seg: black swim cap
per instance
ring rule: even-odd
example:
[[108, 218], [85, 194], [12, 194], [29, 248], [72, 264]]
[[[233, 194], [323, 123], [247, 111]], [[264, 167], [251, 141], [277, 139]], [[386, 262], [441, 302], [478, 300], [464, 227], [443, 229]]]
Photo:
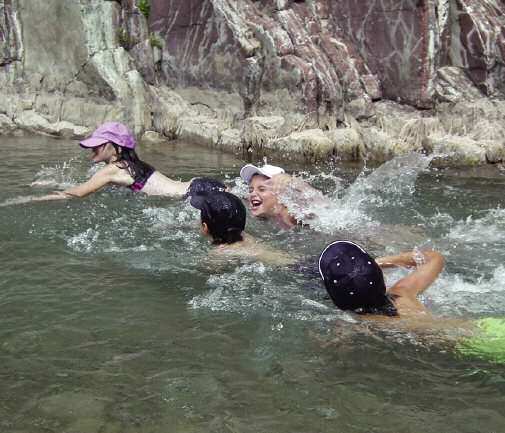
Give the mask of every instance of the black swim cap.
[[195, 178], [190, 184], [186, 193], [183, 198], [193, 197], [197, 195], [204, 195], [209, 193], [218, 192], [222, 192], [226, 190], [226, 185], [223, 183], [215, 179], [202, 177], [203, 178]]
[[329, 295], [337, 307], [343, 310], [352, 310], [359, 313], [367, 312], [387, 306], [392, 306], [390, 301], [386, 295], [386, 288], [382, 271], [376, 262], [366, 251], [356, 244], [348, 241], [336, 241], [327, 246], [320, 255], [319, 262], [319, 271]]

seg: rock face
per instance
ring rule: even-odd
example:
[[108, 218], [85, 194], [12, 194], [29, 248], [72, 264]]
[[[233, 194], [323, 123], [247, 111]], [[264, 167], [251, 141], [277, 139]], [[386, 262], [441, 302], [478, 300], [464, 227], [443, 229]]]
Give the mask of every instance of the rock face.
[[[364, 2], [348, 0], [279, 1], [227, 0], [152, 0], [151, 28], [165, 39], [164, 77], [166, 82], [179, 85], [206, 83], [211, 86], [242, 93], [246, 108], [257, 106], [268, 92], [286, 88], [293, 97], [295, 105], [307, 113], [334, 113], [358, 100], [371, 101], [386, 98], [422, 108], [431, 108], [435, 103], [435, 86], [438, 68], [453, 65], [466, 73], [475, 86], [487, 95], [502, 94], [505, 45], [505, 5], [501, 1], [460, 0], [372, 0]], [[361, 108], [355, 115], [367, 116], [367, 103], [354, 105]]]
[[[145, 130], [158, 132], [168, 138], [184, 138], [229, 150], [241, 150], [256, 154], [288, 151], [310, 160], [332, 157], [384, 159], [409, 150], [440, 151], [449, 162], [460, 163], [499, 162], [505, 152], [503, 139], [505, 112], [505, 2], [495, 0], [149, 0], [149, 12], [135, 0], [108, 1], [104, 0], [0, 0], [0, 132], [9, 133], [26, 130], [55, 135], [80, 136], [107, 119], [126, 121], [140, 136]], [[461, 119], [470, 119], [476, 111], [486, 112], [486, 117], [460, 126]]]
[[4, 96], [0, 101], [0, 112], [8, 116], [22, 128], [33, 129], [33, 121], [26, 126], [22, 120], [34, 117], [25, 115], [24, 111], [34, 111], [44, 118], [47, 124], [39, 130], [46, 133], [57, 129], [54, 125], [63, 120], [87, 129], [107, 119], [117, 119], [130, 123], [138, 133], [149, 124], [150, 116], [144, 101], [147, 97], [146, 84], [133, 59], [119, 42], [127, 6], [122, 7], [118, 2], [92, 0], [79, 2], [75, 1], [62, 2], [56, 1], [0, 0], [0, 45], [3, 54], [0, 58], [0, 83]]

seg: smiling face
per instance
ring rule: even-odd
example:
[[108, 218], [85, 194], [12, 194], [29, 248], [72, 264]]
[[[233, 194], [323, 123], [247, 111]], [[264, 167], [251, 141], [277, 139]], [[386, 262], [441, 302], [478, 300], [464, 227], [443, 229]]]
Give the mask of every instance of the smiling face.
[[249, 195], [248, 199], [252, 215], [256, 217], [267, 218], [275, 216], [279, 214], [283, 207], [279, 202], [275, 193], [273, 192], [270, 178], [260, 175], [255, 175], [251, 180], [249, 187]]
[[105, 144], [92, 148], [92, 153], [89, 159], [95, 163], [106, 162], [108, 163], [116, 154], [115, 148], [110, 142]]

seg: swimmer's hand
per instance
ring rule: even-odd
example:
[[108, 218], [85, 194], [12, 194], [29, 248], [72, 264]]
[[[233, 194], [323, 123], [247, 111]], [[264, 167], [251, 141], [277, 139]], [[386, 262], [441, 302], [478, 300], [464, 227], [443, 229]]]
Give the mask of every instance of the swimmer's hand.
[[284, 173], [272, 176], [273, 177], [266, 183], [270, 185], [273, 192], [278, 195], [281, 195], [289, 191], [294, 193], [305, 194], [309, 193], [315, 195], [321, 194], [321, 192], [313, 187], [303, 180], [295, 176]]
[[42, 201], [51, 201], [56, 200], [67, 199], [72, 197], [71, 195], [61, 191], [57, 191], [47, 195], [41, 196], [27, 196], [12, 198], [0, 203], [0, 207], [4, 207], [6, 206], [26, 204], [26, 203]]

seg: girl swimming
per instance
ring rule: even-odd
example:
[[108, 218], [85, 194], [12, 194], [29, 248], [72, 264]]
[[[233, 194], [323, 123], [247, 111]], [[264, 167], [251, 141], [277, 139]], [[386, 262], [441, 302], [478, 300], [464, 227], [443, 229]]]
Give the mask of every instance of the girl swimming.
[[244, 232], [246, 221], [246, 209], [241, 200], [233, 194], [226, 192], [213, 192], [209, 193], [193, 195], [190, 201], [191, 205], [200, 211], [201, 234], [210, 238], [212, 243], [216, 247], [212, 253], [222, 256], [224, 255], [250, 258], [270, 264], [279, 265], [287, 265], [293, 261], [291, 257], [279, 251], [273, 250], [258, 242], [251, 236]]
[[226, 188], [224, 184], [216, 180], [204, 178], [195, 178], [188, 182], [184, 182], [173, 180], [162, 174], [150, 165], [139, 159], [135, 151], [136, 141], [133, 135], [124, 124], [116, 122], [107, 122], [96, 129], [90, 137], [80, 142], [81, 147], [92, 151], [90, 159], [95, 163], [106, 162], [105, 166], [99, 170], [86, 182], [63, 191], [59, 191], [49, 195], [35, 198], [34, 200], [52, 200], [86, 196], [99, 190], [105, 186], [113, 184], [127, 187], [136, 192], [140, 191], [148, 195], [161, 195], [175, 197], [183, 197], [207, 191], [224, 191]]
[[[475, 320], [435, 317], [416, 297], [429, 287], [437, 278], [444, 266], [444, 257], [436, 251], [410, 252], [374, 259], [357, 244], [347, 241], [336, 241], [327, 246], [319, 257], [319, 271], [328, 293], [336, 306], [343, 310], [352, 311], [367, 319], [382, 320], [382, 324], [397, 319], [394, 323], [401, 329], [428, 332], [428, 335], [440, 337], [439, 331], [445, 331], [445, 337], [441, 341], [455, 343], [454, 348], [458, 354], [479, 358], [496, 363], [505, 363], [505, 319], [490, 317]], [[387, 290], [381, 268], [398, 267], [416, 268], [410, 273], [396, 282]]]
[[[319, 262], [319, 271], [329, 295], [336, 306], [343, 310], [349, 310], [359, 314], [364, 314], [388, 317], [420, 317], [424, 318], [429, 317], [429, 313], [425, 306], [416, 297], [429, 287], [436, 279], [444, 267], [444, 260], [442, 255], [435, 251], [429, 251], [423, 252], [422, 263], [416, 264], [416, 252], [408, 252], [397, 255], [373, 259], [361, 246], [349, 241], [336, 241], [327, 246], [320, 255]], [[416, 269], [399, 280], [387, 290], [381, 268], [397, 266]]]
[[[314, 206], [325, 206], [329, 204], [329, 200], [318, 190], [314, 188], [300, 178], [287, 174], [283, 168], [267, 164], [260, 167], [247, 163], [240, 171], [240, 177], [248, 186], [248, 198], [251, 214], [257, 218], [274, 220], [284, 229], [290, 229], [300, 225], [306, 225], [314, 215], [308, 210]], [[287, 198], [296, 210], [296, 216], [283, 202]]]

